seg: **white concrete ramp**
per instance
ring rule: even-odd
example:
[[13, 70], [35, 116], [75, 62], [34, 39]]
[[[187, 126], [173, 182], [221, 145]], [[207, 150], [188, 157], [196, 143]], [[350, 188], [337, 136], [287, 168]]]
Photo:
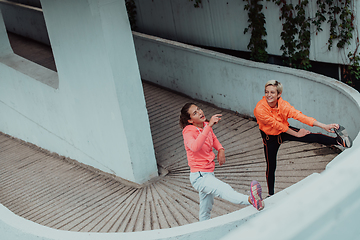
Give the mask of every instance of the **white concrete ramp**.
[[[160, 177], [141, 187], [132, 185], [107, 175], [102, 174], [73, 160], [62, 157], [4, 134], [0, 134], [0, 203], [19, 216], [48, 227], [64, 230], [86, 232], [130, 232], [171, 228], [184, 225], [198, 221], [198, 194], [189, 183], [189, 170], [178, 120], [180, 110], [184, 103], [194, 100], [148, 83], [144, 81], [143, 86], [156, 158]], [[256, 122], [233, 113], [202, 102], [195, 101], [204, 111], [208, 117], [215, 113], [222, 113], [223, 117], [220, 123], [215, 126], [214, 131], [226, 150], [227, 161], [221, 168], [217, 165], [215, 173], [218, 177], [233, 186], [237, 191], [248, 194], [250, 181], [254, 179], [258, 180], [264, 188], [264, 193], [266, 197], [265, 162], [261, 138]], [[279, 154], [276, 184], [276, 192], [282, 190], [301, 180], [315, 172], [322, 172], [326, 166], [338, 153], [335, 149], [313, 144], [285, 143], [281, 146]], [[15, 41], [16, 36], [11, 36], [13, 50], [18, 54], [29, 59], [43, 55], [48, 60], [36, 60], [51, 68], [51, 50], [24, 40]], [[244, 207], [232, 204], [217, 198], [212, 213], [213, 218], [236, 211]]]

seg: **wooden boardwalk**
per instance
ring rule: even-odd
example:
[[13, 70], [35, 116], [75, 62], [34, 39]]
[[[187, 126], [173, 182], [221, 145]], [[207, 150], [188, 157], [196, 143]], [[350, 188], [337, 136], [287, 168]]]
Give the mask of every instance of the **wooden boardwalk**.
[[[162, 176], [156, 181], [141, 188], [128, 186], [108, 176], [102, 175], [63, 157], [52, 154], [33, 145], [0, 133], [0, 202], [16, 214], [37, 223], [54, 228], [73, 231], [106, 232], [129, 232], [176, 227], [198, 221], [198, 194], [189, 183], [189, 170], [178, 120], [180, 110], [183, 104], [190, 101], [199, 105], [208, 117], [216, 113], [223, 113], [223, 119], [215, 126], [214, 131], [225, 148], [227, 157], [225, 165], [216, 167], [215, 173], [217, 177], [228, 183], [239, 192], [249, 195], [249, 186], [252, 179], [258, 180], [263, 187], [264, 195], [267, 195], [265, 175], [265, 162], [261, 137], [256, 122], [242, 117], [234, 113], [214, 107], [206, 103], [195, 101], [186, 97], [145, 82], [142, 82], [150, 123], [156, 157]], [[301, 180], [312, 173], [324, 171], [326, 165], [339, 153], [335, 150], [318, 144], [285, 143], [280, 147], [276, 177], [276, 191], [279, 191]], [[49, 49], [40, 45], [42, 49], [37, 49], [30, 41], [18, 40], [17, 36], [10, 36], [18, 55], [31, 59], [31, 52], [36, 52], [37, 58], [42, 50], [45, 56], [49, 56]], [[212, 214], [212, 218], [232, 212], [244, 207], [216, 198]], [[44, 62], [46, 67], [55, 68], [50, 57]]]

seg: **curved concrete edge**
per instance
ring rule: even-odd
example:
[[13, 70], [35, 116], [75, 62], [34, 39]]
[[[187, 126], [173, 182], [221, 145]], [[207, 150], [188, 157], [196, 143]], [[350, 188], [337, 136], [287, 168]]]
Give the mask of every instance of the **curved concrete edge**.
[[[353, 190], [360, 190], [360, 181], [358, 173], [360, 169], [360, 163], [354, 168], [354, 161], [358, 162], [356, 158], [360, 150], [354, 148], [354, 152], [347, 150], [337, 157], [343, 163], [320, 174], [315, 173], [288, 188], [265, 200], [265, 209], [259, 212], [251, 206], [242, 209], [238, 211], [203, 222], [199, 222], [175, 228], [139, 232], [123, 233], [92, 233], [63, 231], [43, 226], [18, 216], [0, 204], [0, 234], [7, 239], [17, 240], [24, 239], [31, 240], [35, 239], [48, 240], [96, 240], [129, 239], [133, 240], [147, 239], [151, 240], [160, 239], [166, 240], [175, 239], [222, 239], [226, 240], [237, 239], [241, 236], [259, 239], [271, 236], [277, 236], [282, 231], [282, 235], [277, 239], [288, 239], [295, 234], [304, 230], [302, 228], [284, 232], [284, 229], [289, 229], [300, 224], [303, 228], [307, 227], [307, 221], [314, 221], [321, 217], [328, 218], [328, 214], [333, 214], [332, 218], [336, 218], [340, 208], [348, 213], [349, 209], [344, 208], [349, 201], [360, 199], [359, 197], [346, 199]], [[352, 183], [359, 183], [355, 186], [350, 183], [347, 188], [342, 184], [348, 180]], [[360, 141], [354, 140], [354, 147], [359, 146]], [[355, 218], [360, 212], [359, 208], [357, 214], [351, 213]], [[354, 232], [358, 233], [357, 227], [353, 227]], [[278, 224], [268, 224], [274, 221]], [[353, 191], [359, 195], [360, 191]], [[291, 222], [285, 226], [287, 221]], [[333, 224], [333, 220], [328, 223]]]
[[[172, 48], [197, 54], [212, 58], [216, 58], [231, 63], [239, 64], [251, 68], [259, 68], [273, 72], [277, 72], [295, 76], [330, 86], [336, 88], [344, 94], [348, 95], [349, 94], [355, 93], [354, 97], [359, 101], [356, 102], [360, 103], [360, 96], [356, 90], [349, 86], [335, 79], [322, 75], [304, 70], [292, 68], [276, 65], [248, 60], [236, 57], [229, 55], [195, 46], [166, 39], [133, 31], [132, 32], [133, 36], [135, 39], [142, 39], [155, 44], [167, 46]], [[156, 51], [152, 49], [150, 50]]]
[[[269, 79], [276, 79], [283, 83], [284, 87], [283, 97], [296, 108], [301, 110], [305, 114], [325, 123], [338, 122], [346, 128], [354, 139], [360, 130], [360, 123], [356, 120], [360, 118], [360, 94], [349, 86], [335, 79], [311, 72], [275, 65], [256, 62], [247, 60], [173, 41], [135, 32], [132, 33], [134, 39], [141, 77], [145, 80], [184, 94], [193, 98], [211, 103], [219, 107], [235, 111], [248, 116], [253, 116], [253, 111], [258, 101], [262, 98], [265, 84]], [[289, 121], [295, 127], [311, 129], [306, 125], [302, 124], [297, 121]], [[321, 129], [317, 128], [316, 132], [327, 133]]]
[[199, 222], [175, 228], [138, 232], [122, 233], [98, 233], [74, 232], [59, 230], [44, 226], [25, 219], [13, 213], [7, 208], [0, 204], [0, 234], [7, 239], [17, 240], [24, 239], [31, 240], [35, 239], [48, 240], [96, 240], [129, 239], [133, 240], [142, 239], [152, 240], [186, 239], [219, 239], [240, 226], [253, 218], [259, 218], [263, 213], [268, 211], [293, 192], [300, 188], [305, 184], [312, 181], [317, 178], [321, 174], [315, 173], [305, 179], [278, 193], [274, 196], [265, 200], [265, 204], [266, 208], [260, 212], [249, 206], [238, 211], [203, 222]]
[[31, 240], [35, 239], [48, 240], [95, 240], [130, 239], [128, 240], [145, 239], [149, 240], [162, 239], [166, 240], [175, 239], [184, 239], [195, 238], [202, 239], [205, 237], [208, 239], [218, 239], [229, 233], [229, 232], [255, 216], [259, 213], [256, 209], [251, 206], [242, 209], [238, 211], [203, 222], [199, 222], [183, 226], [167, 229], [138, 232], [120, 233], [99, 233], [77, 232], [58, 230], [38, 224], [18, 216], [2, 205], [0, 203], [0, 235], [6, 239], [17, 240], [24, 239]]
[[329, 168], [328, 168], [316, 178], [309, 182], [287, 197], [281, 199], [269, 209], [257, 217], [252, 219], [221, 239], [226, 240], [238, 239], [243, 236], [252, 236], [252, 239], [353, 239], [357, 239], [360, 234], [360, 230], [358, 226], [360, 211], [360, 163], [359, 159], [360, 151], [360, 141], [357, 137], [352, 148], [346, 150], [336, 158], [336, 162]]

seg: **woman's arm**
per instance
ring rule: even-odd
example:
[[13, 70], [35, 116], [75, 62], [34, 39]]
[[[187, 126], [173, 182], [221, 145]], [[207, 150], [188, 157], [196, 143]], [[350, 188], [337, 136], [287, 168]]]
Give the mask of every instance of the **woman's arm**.
[[213, 146], [218, 152], [217, 158], [220, 166], [224, 164], [225, 162], [225, 151], [221, 144], [214, 133], [212, 131], [213, 141]]
[[287, 133], [293, 136], [298, 137], [299, 137], [299, 138], [304, 136], [310, 133], [311, 133], [311, 132], [305, 129], [301, 129], [298, 131], [294, 131], [293, 129], [289, 128], [288, 129], [285, 133]]
[[212, 116], [207, 126], [205, 126], [201, 134], [199, 134], [196, 138], [196, 133], [195, 135], [193, 131], [186, 131], [186, 129], [183, 133], [183, 135], [185, 143], [190, 150], [194, 152], [196, 152], [200, 150], [205, 141], [207, 136], [211, 130], [213, 125], [219, 122], [221, 119], [220, 117], [223, 115], [219, 114], [216, 114]]
[[326, 124], [316, 121], [314, 122], [314, 126], [320, 127], [321, 128], [327, 131], [327, 132], [334, 133], [334, 131], [332, 129], [336, 128], [337, 130], [339, 127], [339, 125], [334, 123], [332, 124]]
[[224, 148], [222, 148], [218, 150], [218, 157], [217, 155], [218, 161], [220, 166], [224, 164], [225, 162], [225, 152]]
[[205, 141], [207, 136], [211, 129], [211, 127], [207, 126], [203, 129], [202, 133], [199, 134], [193, 131], [189, 130], [185, 130], [183, 133], [184, 142], [189, 149], [194, 152], [198, 152], [202, 147]]
[[[324, 124], [320, 122], [316, 121], [313, 124], [313, 126], [316, 126], [321, 128], [329, 132], [333, 133], [335, 131], [331, 130], [335, 128], [338, 129], [339, 127], [339, 125], [337, 124]], [[285, 132], [296, 137], [302, 137], [310, 133], [312, 133], [311, 132], [305, 129], [301, 129], [297, 132], [290, 128]]]

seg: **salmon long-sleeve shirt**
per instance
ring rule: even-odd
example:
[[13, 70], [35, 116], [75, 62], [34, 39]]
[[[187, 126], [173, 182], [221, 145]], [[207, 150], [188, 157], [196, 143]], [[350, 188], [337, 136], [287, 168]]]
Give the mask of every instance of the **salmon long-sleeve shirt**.
[[278, 100], [278, 108], [271, 108], [267, 102], [265, 96], [257, 103], [257, 104], [254, 110], [254, 114], [257, 120], [258, 125], [260, 130], [261, 130], [268, 135], [277, 135], [288, 130], [289, 126], [288, 119], [291, 118], [295, 119], [305, 124], [312, 126], [316, 120], [315, 118], [309, 117], [303, 114], [292, 106], [286, 101], [280, 97]]
[[188, 163], [191, 172], [195, 172], [199, 171], [204, 172], [213, 172], [215, 168], [215, 164], [214, 160], [215, 158], [215, 154], [213, 151], [214, 147], [217, 151], [223, 148], [214, 133], [211, 127], [207, 126], [208, 122], [207, 124], [205, 121], [203, 129], [197, 127], [193, 125], [188, 125], [184, 128], [182, 132], [184, 140], [184, 144], [187, 155]]

